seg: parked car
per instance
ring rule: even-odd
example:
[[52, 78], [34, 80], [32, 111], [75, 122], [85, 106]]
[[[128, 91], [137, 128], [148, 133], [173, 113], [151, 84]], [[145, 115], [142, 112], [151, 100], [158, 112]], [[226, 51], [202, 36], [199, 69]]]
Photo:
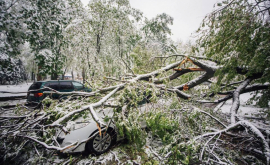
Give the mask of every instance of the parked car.
[[[55, 93], [51, 94], [45, 94], [44, 91], [49, 91], [49, 89], [43, 89], [41, 88], [48, 87], [49, 87], [60, 92], [65, 92], [80, 91], [89, 92], [93, 91], [89, 88], [87, 88], [81, 83], [76, 81], [68, 80], [52, 80], [48, 81], [39, 81], [35, 82], [29, 87], [28, 91], [31, 91], [32, 92], [28, 92], [27, 97], [27, 102], [37, 102], [37, 103], [41, 101], [48, 95], [49, 95], [54, 99], [58, 99], [63, 96], [60, 95]], [[33, 91], [30, 90], [35, 90]]]

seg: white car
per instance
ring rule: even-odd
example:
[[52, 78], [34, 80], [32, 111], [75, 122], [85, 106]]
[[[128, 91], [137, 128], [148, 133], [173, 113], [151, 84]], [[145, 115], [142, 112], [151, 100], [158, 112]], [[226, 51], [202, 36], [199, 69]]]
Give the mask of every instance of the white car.
[[[109, 150], [112, 145], [116, 142], [125, 138], [119, 135], [116, 127], [113, 121], [106, 123], [110, 126], [107, 128], [100, 128], [104, 131], [100, 132], [97, 126], [96, 122], [92, 119], [85, 121], [81, 121], [77, 122], [69, 123], [67, 127], [71, 130], [67, 135], [62, 132], [58, 133], [57, 140], [61, 147], [65, 147], [72, 144], [76, 142], [82, 142], [78, 147], [64, 150], [64, 153], [80, 152], [87, 151], [99, 155]], [[166, 105], [162, 99], [158, 103], [152, 104], [143, 104], [139, 109], [142, 114], [154, 108], [161, 108], [162, 106], [167, 107], [169, 102], [168, 101]], [[105, 123], [104, 118], [106, 117], [111, 118], [114, 112], [112, 108], [106, 108], [108, 109], [103, 109], [97, 114], [101, 120]], [[144, 128], [146, 127], [146, 121], [141, 121], [141, 127]], [[93, 137], [89, 141], [83, 142], [84, 141], [90, 137]]]
[[92, 121], [89, 123], [84, 127], [70, 131], [68, 134], [64, 135], [63, 133], [58, 136], [57, 140], [61, 147], [64, 147], [72, 144], [76, 142], [80, 142], [84, 141], [90, 137], [93, 136], [90, 140], [84, 143], [80, 144], [77, 148], [70, 150], [69, 149], [62, 151], [65, 153], [80, 152], [87, 151], [98, 155], [103, 153], [105, 152], [118, 140], [115, 127], [111, 127], [111, 125], [106, 131], [106, 128], [103, 128], [103, 132], [99, 133], [99, 130], [95, 121]]
[[[116, 128], [114, 124], [110, 123], [108, 128], [102, 127], [101, 128], [102, 131], [100, 133], [98, 127], [96, 123], [93, 119], [88, 119], [88, 121], [70, 122], [68, 123], [69, 133], [67, 134], [63, 133], [65, 132], [59, 131], [57, 133], [57, 141], [61, 147], [65, 147], [72, 144], [76, 142], [81, 143], [81, 144], [74, 149], [74, 148], [67, 149], [62, 152], [64, 153], [81, 152], [85, 151], [93, 153], [97, 155], [99, 155], [105, 152], [110, 149], [111, 146], [117, 141], [122, 139], [124, 139], [119, 136], [118, 137]], [[106, 109], [108, 110], [107, 115], [105, 115], [104, 112], [99, 114], [100, 119], [104, 118], [104, 114], [105, 116], [112, 116], [113, 110], [110, 110]], [[82, 142], [86, 140], [87, 139], [89, 139], [89, 140], [85, 142]], [[91, 139], [88, 137], [93, 137]]]

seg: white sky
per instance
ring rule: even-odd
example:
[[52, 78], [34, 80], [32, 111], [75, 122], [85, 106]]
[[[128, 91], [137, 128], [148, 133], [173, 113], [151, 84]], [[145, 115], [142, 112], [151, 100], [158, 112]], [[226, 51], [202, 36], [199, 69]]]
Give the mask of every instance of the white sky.
[[[154, 18], [157, 14], [166, 13], [174, 18], [173, 24], [171, 27], [172, 33], [173, 35], [171, 36], [174, 41], [182, 40], [183, 41], [187, 41], [192, 33], [196, 31], [198, 28], [205, 15], [211, 12], [213, 9], [214, 4], [221, 0], [130, 0], [131, 7], [141, 10], [145, 16], [149, 19]], [[88, 0], [81, 0], [85, 6], [89, 1]]]

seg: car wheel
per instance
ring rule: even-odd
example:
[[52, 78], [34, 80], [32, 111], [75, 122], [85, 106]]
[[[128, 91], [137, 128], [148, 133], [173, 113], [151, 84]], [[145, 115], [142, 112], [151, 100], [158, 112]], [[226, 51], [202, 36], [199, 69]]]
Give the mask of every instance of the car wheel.
[[[115, 136], [115, 134], [114, 130], [110, 129], [108, 129], [107, 132], [103, 131], [101, 132], [101, 136], [98, 132], [91, 140], [90, 139], [86, 145], [86, 150], [89, 152], [93, 153], [97, 155], [99, 155], [108, 151], [115, 141], [114, 134]], [[97, 129], [97, 131], [95, 133], [99, 131]]]

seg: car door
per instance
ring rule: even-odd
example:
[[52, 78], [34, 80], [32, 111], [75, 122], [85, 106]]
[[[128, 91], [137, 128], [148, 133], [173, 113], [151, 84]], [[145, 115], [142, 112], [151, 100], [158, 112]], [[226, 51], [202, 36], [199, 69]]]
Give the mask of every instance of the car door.
[[[74, 91], [74, 88], [71, 81], [60, 81], [59, 86], [59, 91], [62, 92], [70, 92]], [[69, 95], [59, 95], [59, 99], [64, 99]]]
[[[59, 91], [59, 82], [57, 81], [53, 82], [48, 82], [43, 86], [45, 87], [49, 87], [55, 90]], [[48, 95], [53, 99], [58, 99], [59, 98], [59, 94], [55, 93], [52, 93]], [[45, 91], [49, 91], [51, 90], [47, 90]]]
[[60, 91], [63, 92], [71, 92], [75, 89], [74, 88], [72, 84], [72, 82], [68, 81], [62, 81], [64, 82], [60, 82]]

